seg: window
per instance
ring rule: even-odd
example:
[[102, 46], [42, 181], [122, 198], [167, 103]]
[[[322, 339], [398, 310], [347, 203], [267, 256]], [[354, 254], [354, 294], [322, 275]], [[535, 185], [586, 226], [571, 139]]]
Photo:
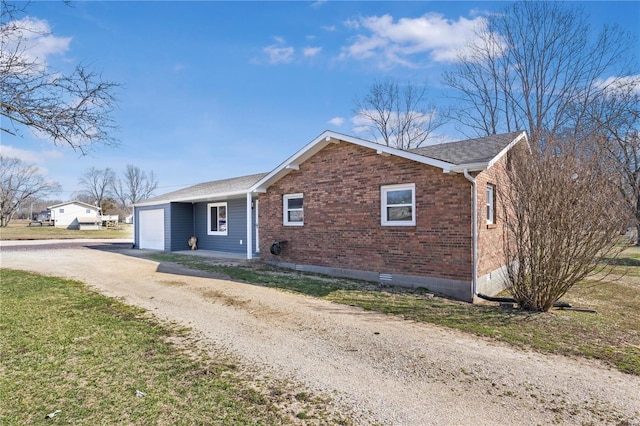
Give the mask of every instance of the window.
[[304, 223], [303, 196], [303, 194], [299, 193], [297, 194], [288, 194], [283, 196], [283, 224], [290, 226], [302, 226]]
[[401, 184], [399, 185], [389, 185], [381, 187], [381, 226], [415, 226], [415, 184]]
[[208, 204], [208, 229], [207, 231], [208, 235], [227, 235], [228, 231], [227, 216], [227, 202], [223, 203], [212, 203]]
[[91, 211], [88, 207], [86, 210], [87, 215], [88, 214], [92, 212]]
[[487, 184], [486, 200], [487, 214], [487, 224], [490, 225], [495, 224], [495, 185], [491, 184]]
[[64, 213], [64, 208], [60, 208], [59, 211], [59, 213]]

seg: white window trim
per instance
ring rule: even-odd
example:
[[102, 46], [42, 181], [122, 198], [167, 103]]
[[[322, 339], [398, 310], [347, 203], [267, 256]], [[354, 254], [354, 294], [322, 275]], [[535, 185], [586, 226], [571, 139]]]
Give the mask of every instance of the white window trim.
[[[416, 213], [415, 190], [415, 183], [410, 184], [401, 184], [381, 186], [381, 226], [416, 226]], [[412, 190], [412, 200], [411, 204], [412, 210], [412, 219], [409, 221], [389, 221], [387, 217], [387, 191], [407, 190], [408, 189]]]
[[[293, 194], [285, 194], [283, 197], [283, 225], [288, 226], [304, 226], [304, 198], [303, 193], [295, 193]], [[288, 203], [287, 203], [289, 199], [295, 199], [298, 198], [303, 198], [303, 205], [302, 209], [291, 209], [292, 210], [302, 210], [303, 214], [303, 218], [302, 222], [290, 222], [288, 219], [289, 216], [288, 213], [290, 209], [288, 209]]]
[[[207, 235], [215, 235], [224, 236], [228, 235], [229, 225], [229, 211], [228, 207], [227, 202], [220, 202], [216, 203], [207, 203]], [[223, 231], [211, 231], [211, 207], [220, 207], [224, 206], [226, 211], [226, 229]], [[219, 217], [216, 217], [216, 223], [220, 224], [219, 223]], [[219, 212], [219, 208], [217, 211]]]
[[495, 224], [495, 185], [491, 184], [487, 184], [486, 197], [487, 215], [486, 222], [489, 226]]

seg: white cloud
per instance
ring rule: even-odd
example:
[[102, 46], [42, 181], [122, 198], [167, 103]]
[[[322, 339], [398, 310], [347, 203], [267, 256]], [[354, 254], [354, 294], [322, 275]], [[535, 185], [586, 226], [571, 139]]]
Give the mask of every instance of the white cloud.
[[287, 63], [291, 62], [293, 58], [294, 52], [294, 47], [280, 47], [273, 45], [263, 48], [263, 52], [267, 54], [270, 64]]
[[[344, 22], [344, 26], [348, 28], [349, 29], [357, 30], [360, 29], [360, 20], [356, 19], [349, 19]], [[333, 27], [334, 29], [336, 28], [334, 27]]]
[[38, 152], [25, 150], [8, 145], [0, 145], [0, 155], [12, 158], [17, 158], [27, 163], [42, 164], [47, 159], [58, 159], [63, 158], [63, 154], [60, 152], [55, 150], [41, 151]]
[[328, 0], [317, 0], [311, 4], [311, 7], [315, 9], [322, 7], [327, 1]]
[[274, 36], [275, 43], [262, 49], [267, 56], [269, 64], [289, 63], [293, 60], [295, 49], [292, 47], [286, 45], [286, 40], [282, 37], [278, 36]]
[[631, 92], [638, 94], [640, 94], [640, 74], [636, 75], [621, 77], [617, 77], [613, 76], [603, 80], [601, 79], [595, 82], [596, 87], [605, 90], [603, 91], [614, 93], [619, 92], [623, 93], [624, 92], [628, 93]]
[[3, 40], [3, 47], [0, 56], [0, 63], [4, 63], [8, 59], [6, 54], [11, 55], [16, 54], [23, 59], [40, 67], [45, 68], [47, 63], [47, 58], [52, 55], [58, 55], [63, 54], [69, 50], [71, 39], [70, 37], [57, 37], [51, 34], [51, 29], [47, 21], [35, 18], [27, 17], [19, 20], [15, 20], [5, 24], [5, 29], [11, 29], [3, 34], [8, 37]]
[[322, 47], [307, 47], [303, 49], [303, 52], [304, 56], [308, 57], [312, 57], [318, 54], [322, 49]]
[[349, 21], [345, 23], [349, 28], [363, 30], [367, 33], [357, 35], [354, 42], [342, 49], [341, 59], [350, 58], [361, 60], [375, 58], [379, 60], [379, 66], [384, 67], [400, 65], [409, 67], [415, 65], [412, 59], [414, 55], [421, 55], [428, 54], [432, 61], [441, 62], [450, 62], [456, 60], [458, 54], [475, 36], [474, 30], [485, 23], [484, 18], [478, 17], [471, 19], [461, 17], [456, 20], [445, 19], [442, 14], [430, 13], [417, 18], [402, 18], [395, 20], [391, 15], [375, 16], [361, 18], [356, 21]]
[[335, 117], [328, 121], [329, 124], [340, 127], [345, 121], [346, 120], [342, 117]]
[[326, 31], [331, 32], [336, 31], [336, 26], [334, 25], [324, 25], [326, 26], [321, 26], [321, 30], [322, 29]]

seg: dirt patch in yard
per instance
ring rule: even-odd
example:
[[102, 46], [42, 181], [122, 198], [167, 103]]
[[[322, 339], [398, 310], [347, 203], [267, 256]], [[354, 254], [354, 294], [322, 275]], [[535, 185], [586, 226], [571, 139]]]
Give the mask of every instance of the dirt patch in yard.
[[[640, 423], [640, 377], [626, 375], [595, 362], [523, 351], [458, 332], [270, 288], [227, 281], [206, 272], [189, 270], [174, 265], [159, 267], [159, 263], [126, 255], [126, 251], [101, 252], [83, 248], [54, 250], [2, 251], [2, 267], [21, 269], [83, 281], [106, 294], [145, 308], [160, 318], [193, 328], [201, 340], [200, 344], [212, 351], [229, 352], [240, 359], [243, 367], [255, 372], [257, 390], [268, 392], [270, 378], [298, 383], [302, 400], [313, 395], [330, 396], [337, 411], [348, 415], [357, 424], [551, 424]], [[45, 264], [39, 261], [43, 255], [49, 260]]]

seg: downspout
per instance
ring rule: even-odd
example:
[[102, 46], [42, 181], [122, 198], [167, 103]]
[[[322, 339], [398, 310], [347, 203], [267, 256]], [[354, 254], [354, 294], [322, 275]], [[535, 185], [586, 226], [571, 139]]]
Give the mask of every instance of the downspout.
[[472, 252], [473, 260], [472, 299], [477, 295], [477, 273], [478, 269], [477, 258], [478, 233], [477, 231], [478, 227], [477, 220], [477, 186], [475, 178], [469, 174], [468, 169], [464, 168], [464, 174], [465, 178], [472, 183], [472, 188], [473, 192], [472, 197]]
[[246, 249], [246, 256], [248, 260], [251, 260], [253, 256], [253, 236], [252, 213], [252, 197], [251, 192], [247, 192], [246, 197], [246, 214], [247, 226], [246, 230], [247, 234]]

